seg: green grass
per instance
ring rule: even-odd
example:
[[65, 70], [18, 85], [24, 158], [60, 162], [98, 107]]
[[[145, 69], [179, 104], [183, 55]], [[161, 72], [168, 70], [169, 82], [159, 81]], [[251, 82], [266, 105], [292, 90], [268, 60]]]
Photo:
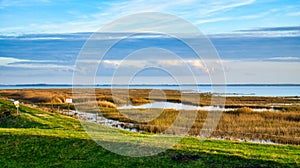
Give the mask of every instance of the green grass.
[[[90, 138], [81, 126], [80, 122], [76, 119], [31, 108], [24, 106], [20, 106], [20, 116], [13, 116], [0, 121], [0, 167], [300, 167], [300, 147], [295, 145], [266, 145], [253, 143], [212, 140], [207, 140], [200, 142], [198, 138], [186, 137], [171, 149], [157, 155], [145, 157], [126, 157], [115, 154], [101, 147]], [[0, 110], [4, 107], [13, 110], [14, 108], [11, 102], [0, 100]], [[110, 143], [117, 145], [131, 142], [115, 137]], [[139, 134], [122, 131], [124, 133], [133, 137], [150, 136], [150, 135]], [[109, 134], [100, 134], [103, 136], [109, 136]]]

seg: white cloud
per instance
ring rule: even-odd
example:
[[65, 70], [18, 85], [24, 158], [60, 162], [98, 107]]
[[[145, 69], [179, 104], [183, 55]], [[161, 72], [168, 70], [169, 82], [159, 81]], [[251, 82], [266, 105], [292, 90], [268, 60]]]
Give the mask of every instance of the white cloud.
[[211, 23], [215, 22], [224, 21], [232, 20], [235, 18], [224, 17], [220, 17], [222, 18], [217, 18], [205, 19], [201, 19], [195, 22], [195, 24], [200, 24]]
[[264, 12], [251, 15], [246, 15], [235, 17], [220, 17], [204, 19], [201, 19], [195, 22], [195, 24], [202, 24], [216, 22], [224, 21], [237, 20], [247, 20], [261, 18], [272, 13], [278, 11], [274, 9], [273, 9], [265, 12]]
[[68, 70], [72, 70], [74, 69], [73, 66], [61, 65], [53, 63], [48, 63], [50, 62], [54, 62], [50, 60], [35, 60], [21, 59], [9, 57], [0, 57], [0, 66], [13, 68], [17, 68], [34, 69], [49, 69]]
[[300, 36], [300, 32], [290, 31], [280, 31], [276, 32], [266, 31], [258, 31], [256, 32], [237, 32], [229, 33], [217, 34], [213, 34], [209, 35], [209, 37], [216, 38], [235, 38], [252, 37], [269, 38], [286, 37], [298, 37]]
[[287, 56], [285, 57], [273, 57], [268, 59], [271, 60], [284, 61], [300, 60], [300, 58], [299, 57], [295, 57]]
[[[173, 62], [171, 60], [162, 60], [155, 62], [158, 64], [164, 65], [162, 69], [169, 70], [168, 72], [176, 77], [186, 77], [186, 83], [190, 83], [187, 82], [189, 78], [194, 77], [201, 83], [207, 83], [211, 82], [209, 78], [211, 75], [220, 76], [224, 75], [225, 70], [225, 76], [227, 83], [300, 83], [299, 73], [300, 69], [300, 62], [294, 62], [268, 61], [247, 61], [229, 60], [221, 61], [224, 67], [224, 71], [217, 71], [211, 74], [203, 71], [200, 71], [193, 74], [189, 71], [184, 71], [182, 66], [185, 66], [177, 61]], [[150, 81], [149, 84], [157, 81], [158, 80], [161, 84], [168, 80], [169, 77], [159, 75], [161, 76], [153, 76], [149, 77], [145, 76], [137, 76], [144, 79], [139, 80], [140, 83], [147, 83], [144, 81]], [[205, 70], [203, 64], [194, 60], [185, 60], [190, 66], [194, 66], [200, 68], [201, 70]], [[123, 73], [120, 75], [112, 76], [107, 76], [107, 78], [115, 78], [114, 80], [119, 82], [122, 78], [126, 78], [127, 73]], [[136, 68], [127, 64], [123, 69], [130, 68]], [[191, 67], [194, 73], [196, 70]], [[208, 69], [214, 70], [214, 67]], [[180, 71], [183, 71], [182, 74]], [[130, 69], [127, 71], [131, 71]], [[180, 68], [179, 72], [178, 70]]]
[[[228, 60], [224, 60], [220, 62], [216, 62], [216, 66], [220, 68], [220, 64], [224, 65], [227, 83], [300, 83], [299, 73], [300, 69], [300, 62], [296, 61], [290, 62], [293, 60], [299, 60], [299, 58], [290, 56], [291, 57], [276, 57], [263, 61], [250, 61]], [[152, 60], [151, 62], [148, 60], [127, 60], [126, 62], [122, 62], [122, 60], [103, 60], [103, 68], [111, 68], [115, 70], [120, 69], [124, 74], [117, 75], [115, 81], [119, 78], [125, 77], [127, 71], [131, 72], [137, 69], [144, 69], [148, 67], [156, 67], [159, 69], [170, 70], [171, 74], [175, 75], [176, 77], [180, 76], [187, 78], [187, 84], [189, 78], [194, 77], [199, 78], [200, 83], [204, 81], [209, 83], [209, 75], [216, 67], [211, 67], [207, 68], [201, 60], [187, 59], [185, 60]], [[38, 73], [49, 78], [49, 73], [53, 73], [59, 71], [68, 72], [68, 77], [71, 78], [73, 69], [73, 65], [61, 65], [53, 63], [44, 63], [44, 61], [38, 62], [38, 61], [13, 58], [0, 57], [0, 66], [14, 68], [23, 68], [25, 71], [7, 71], [7, 73], [20, 73], [23, 78], [28, 78], [27, 81], [34, 80], [28, 75], [34, 73]], [[155, 77], [155, 73], [149, 80], [147, 76], [144, 76], [142, 81], [162, 79], [158, 82], [163, 82], [167, 80], [161, 75]], [[49, 79], [44, 79], [44, 83], [53, 82]], [[190, 67], [194, 74], [187, 70], [186, 66]], [[216, 75], [221, 75], [222, 71], [216, 71]], [[89, 61], [85, 60], [88, 66]], [[106, 77], [111, 79], [111, 75]], [[56, 80], [56, 77], [52, 78]]]
[[292, 12], [290, 13], [285, 14], [288, 16], [300, 16], [300, 12]]
[[103, 68], [116, 69], [121, 68], [119, 69], [133, 68], [137, 68], [141, 69], [149, 67], [169, 68], [176, 69], [184, 69], [189, 68], [194, 71], [198, 73], [208, 73], [209, 69], [205, 67], [201, 61], [201, 60], [190, 59], [180, 60], [172, 60], [168, 59], [170, 60], [123, 60], [125, 61], [119, 60], [103, 60], [102, 63]]
[[52, 1], [48, 0], [25, 0], [27, 1], [21, 0], [2, 0], [0, 3], [0, 9], [1, 9], [12, 6], [29, 6], [41, 4], [48, 4]]
[[6, 66], [10, 64], [20, 62], [25, 62], [29, 60], [20, 59], [9, 57], [0, 57], [0, 66]]
[[69, 66], [53, 64], [40, 64], [24, 63], [18, 63], [16, 64], [10, 64], [5, 66], [8, 67], [16, 68], [33, 69], [48, 69], [59, 70], [57, 71], [62, 70], [72, 70], [74, 69], [73, 66]]
[[224, 65], [226, 68], [226, 81], [229, 83], [300, 83], [299, 73], [300, 71], [300, 62], [284, 62], [264, 61], [224, 61]]
[[255, 0], [228, 0], [226, 1], [212, 1], [211, 4], [206, 4], [208, 5], [207, 8], [205, 8], [199, 11], [201, 15], [211, 15], [213, 13], [220, 12], [226, 10], [230, 10], [239, 7], [253, 4], [254, 2], [255, 4]]
[[109, 60], [103, 60], [103, 64], [105, 67], [112, 68], [116, 68], [120, 66], [121, 61]]

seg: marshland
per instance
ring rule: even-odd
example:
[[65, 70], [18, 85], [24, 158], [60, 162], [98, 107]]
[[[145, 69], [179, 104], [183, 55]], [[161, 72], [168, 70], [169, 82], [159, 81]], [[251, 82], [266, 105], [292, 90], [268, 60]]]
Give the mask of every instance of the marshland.
[[[195, 99], [195, 95], [186, 96], [183, 102], [181, 91], [171, 90], [155, 91], [147, 89], [119, 89], [112, 91], [108, 89], [95, 89], [95, 95], [86, 94], [76, 97], [71, 89], [20, 89], [18, 90], [0, 90], [0, 136], [1, 142], [0, 165], [7, 167], [65, 167], [99, 167], [134, 167], [138, 166], [143, 167], [295, 167], [299, 166], [300, 116], [298, 97], [227, 97], [218, 125], [208, 138], [202, 139], [199, 134], [208, 114], [214, 111], [197, 110], [211, 105], [212, 94], [199, 94], [200, 99]], [[138, 142], [140, 137], [150, 137], [157, 135], [165, 137], [167, 143], [171, 143], [174, 136], [182, 138], [177, 144], [163, 152], [156, 155], [141, 158], [137, 157], [120, 156], [108, 150], [96, 143], [94, 138], [89, 135], [85, 124], [99, 129], [97, 135], [103, 138], [113, 146], [132, 144], [134, 139]], [[172, 108], [159, 108], [155, 106], [147, 108], [120, 108], [129, 106], [136, 107], [154, 104], [155, 102], [160, 104], [166, 102], [177, 106], [181, 104], [193, 107], [197, 107], [196, 110], [187, 110]], [[191, 121], [189, 117], [195, 117], [187, 134], [181, 135], [175, 132], [166, 131], [178, 117], [180, 112], [182, 118], [175, 129], [186, 128], [186, 121]], [[150, 143], [154, 147], [161, 147], [161, 141], [154, 141]], [[122, 138], [122, 136], [116, 135], [116, 131], [132, 138], [130, 140]], [[96, 103], [98, 111], [94, 112], [89, 103]], [[18, 115], [14, 103], [17, 99], [20, 103]], [[66, 98], [72, 98], [74, 103], [66, 103]], [[78, 107], [87, 111], [77, 111]]]
[[[221, 113], [217, 126], [208, 138], [238, 141], [263, 142], [281, 144], [289, 144], [300, 145], [300, 105], [298, 97], [272, 97], [250, 96], [238, 96], [226, 97], [223, 107], [219, 109], [216, 107], [209, 110], [212, 106], [212, 98], [217, 96], [207, 93], [185, 93], [175, 90], [125, 89], [102, 89], [96, 88], [94, 94], [83, 94], [79, 96], [75, 96], [71, 89], [33, 89], [11, 90], [0, 90], [1, 97], [13, 100], [18, 100], [22, 103], [48, 111], [54, 114], [63, 113], [78, 118], [78, 113], [83, 112], [89, 113], [89, 102], [96, 101], [99, 111], [95, 117], [101, 116], [107, 120], [118, 121], [116, 127], [121, 127], [130, 130], [160, 134], [167, 130], [174, 122], [180, 113], [184, 114], [181, 122], [176, 127], [185, 127], [186, 121], [190, 121], [190, 117], [196, 112], [194, 123], [191, 123], [191, 127], [187, 134], [188, 136], [197, 137], [201, 136], [201, 130], [207, 117], [208, 113]], [[175, 105], [179, 106], [196, 107], [193, 109], [176, 109]], [[69, 104], [65, 102], [67, 98], [73, 98], [73, 103]], [[173, 105], [174, 107], [163, 106], [166, 102]], [[160, 103], [163, 107], [151, 106], [156, 103]], [[76, 105], [79, 106], [81, 111], [76, 112]], [[144, 108], [143, 106], [147, 105], [150, 107]]]

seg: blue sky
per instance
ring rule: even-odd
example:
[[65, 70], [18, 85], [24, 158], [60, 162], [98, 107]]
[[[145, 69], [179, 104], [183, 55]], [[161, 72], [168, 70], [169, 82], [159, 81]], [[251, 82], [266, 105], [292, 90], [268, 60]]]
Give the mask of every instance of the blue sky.
[[56, 33], [79, 32], [93, 32], [97, 30], [105, 24], [119, 17], [139, 12], [145, 12], [152, 11], [169, 13], [180, 17], [196, 25], [206, 34], [230, 33], [236, 31], [254, 29], [264, 27], [276, 27], [299, 26], [300, 20], [300, 1], [290, 0], [265, 0], [261, 1], [249, 0], [216, 0], [212, 1], [200, 0], [189, 0], [175, 1], [163, 0], [159, 1], [153, 0], [112, 1], [103, 1], [85, 0], [87, 1], [67, 0], [2, 0], [0, 3], [0, 32], [3, 34], [15, 33], [19, 34], [26, 33]]
[[[227, 83], [300, 83], [300, 1], [290, 0], [217, 0], [213, 1], [193, 0], [170, 1], [165, 0], [100, 1], [52, 0], [1, 0], [0, 8], [0, 84], [49, 83], [71, 84], [77, 56], [91, 33], [97, 31], [103, 26], [118, 18], [139, 12], [163, 12], [178, 16], [194, 25], [207, 35], [217, 50], [224, 68]], [[130, 39], [102, 62], [102, 67], [98, 69], [96, 83], [110, 83], [112, 76], [119, 67], [125, 68], [124, 72], [153, 65], [165, 67], [181, 76], [185, 83], [189, 83], [188, 77], [182, 72], [184, 68], [179, 59], [175, 60], [163, 53], [157, 52], [160, 57], [152, 57], [155, 53], [149, 52], [140, 53], [147, 59], [128, 62], [122, 67], [122, 59], [127, 57], [121, 54], [135, 47], [146, 44], [145, 41], [149, 40], [150, 36], [144, 39], [140, 38]], [[211, 70], [200, 61], [192, 57], [172, 41], [163, 44], [164, 39], [151, 37], [153, 39], [162, 42], [160, 48], [168, 43], [170, 49], [180, 50], [182, 60], [195, 72], [200, 83], [211, 83], [208, 74]], [[166, 77], [165, 72], [153, 70], [141, 72], [137, 83], [165, 83], [174, 82], [170, 77]], [[113, 34], [105, 33], [99, 46], [115, 35], [120, 38], [123, 34]], [[117, 80], [121, 84], [124, 75]], [[171, 29], [175, 28], [173, 24], [167, 25]], [[88, 60], [96, 62], [100, 60]]]

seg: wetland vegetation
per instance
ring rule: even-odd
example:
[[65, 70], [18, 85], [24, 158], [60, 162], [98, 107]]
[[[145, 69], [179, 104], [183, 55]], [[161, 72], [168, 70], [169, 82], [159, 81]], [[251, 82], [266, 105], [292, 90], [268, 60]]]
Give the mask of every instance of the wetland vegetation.
[[[218, 125], [209, 138], [245, 141], [267, 141], [271, 143], [290, 144], [300, 145], [300, 110], [299, 99], [296, 97], [265, 97], [245, 96], [235, 97], [227, 97], [224, 108], [231, 108], [222, 113]], [[122, 127], [153, 133], [162, 133], [170, 127], [177, 118], [179, 113], [184, 113], [181, 123], [176, 126], [181, 127], [185, 127], [187, 122], [193, 113], [189, 110], [163, 109], [159, 108], [135, 109], [118, 109], [126, 104], [139, 105], [155, 102], [165, 101], [175, 103], [180, 103], [202, 107], [208, 107], [211, 103], [212, 95], [208, 94], [199, 94], [196, 96], [190, 93], [182, 101], [182, 92], [174, 90], [164, 90], [164, 95], [160, 94], [154, 94], [148, 89], [133, 89], [129, 90], [121, 89], [114, 90], [113, 92], [109, 89], [95, 89], [95, 98], [101, 112], [99, 115], [111, 120], [122, 122]], [[44, 110], [56, 113], [64, 111], [69, 108], [75, 110], [73, 103], [68, 107], [64, 99], [72, 97], [72, 89], [25, 89], [23, 90], [0, 90], [0, 95], [12, 99], [19, 100], [27, 104], [30, 104]], [[221, 111], [196, 110], [195, 120], [191, 127], [188, 135], [196, 137], [200, 135], [203, 125], [207, 117], [208, 113], [220, 113]], [[80, 104], [82, 101], [86, 106], [88, 112], [89, 107], [88, 102], [94, 95], [85, 94], [72, 100]], [[259, 111], [253, 109], [264, 109]]]
[[[17, 117], [13, 103], [2, 98], [0, 101], [0, 111], [10, 111], [9, 115], [1, 118], [0, 127], [1, 150], [0, 157], [0, 164], [4, 167], [295, 167], [299, 166], [299, 153], [300, 149], [298, 145], [277, 145], [242, 142], [223, 140], [216, 140], [210, 139], [200, 142], [198, 138], [192, 137], [185, 137], [176, 145], [164, 152], [157, 155], [140, 158], [135, 158], [117, 155], [101, 147], [90, 138], [84, 130], [78, 120], [72, 117], [51, 112], [44, 111], [38, 108], [33, 108], [25, 104], [20, 106], [20, 115]], [[113, 144], [124, 143], [122, 139], [115, 138]], [[126, 131], [122, 132], [126, 134], [140, 134]], [[152, 134], [143, 133], [146, 137]], [[110, 136], [108, 134], [103, 136]]]

